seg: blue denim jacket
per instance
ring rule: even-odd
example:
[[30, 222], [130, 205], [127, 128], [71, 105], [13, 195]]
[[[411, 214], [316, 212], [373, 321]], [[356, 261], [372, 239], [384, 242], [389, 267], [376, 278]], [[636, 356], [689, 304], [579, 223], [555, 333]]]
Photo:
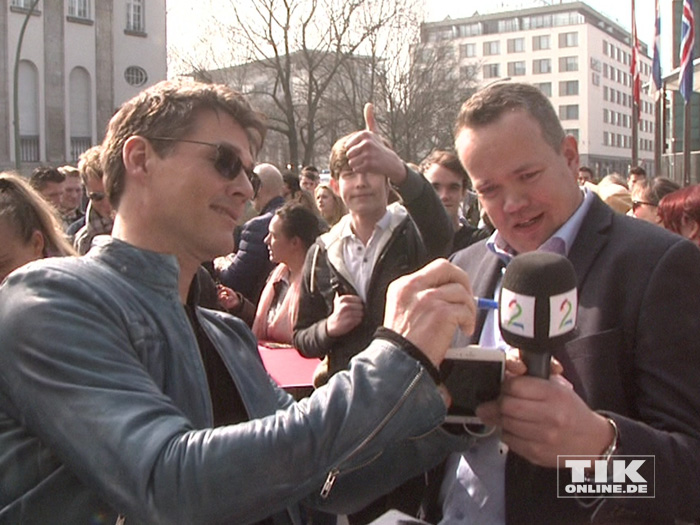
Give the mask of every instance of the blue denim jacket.
[[336, 375], [329, 384], [298, 404], [274, 383], [263, 369], [252, 332], [240, 321], [225, 314], [198, 308], [198, 319], [221, 356], [239, 390], [251, 422], [212, 429], [212, 411], [203, 364], [177, 290], [178, 267], [174, 257], [141, 250], [117, 240], [103, 238], [85, 257], [41, 260], [14, 272], [0, 288], [0, 523], [113, 523], [118, 512], [126, 516], [128, 523], [249, 523], [274, 514], [276, 523], [298, 523], [298, 501], [341, 513], [356, 509], [407, 478], [439, 462], [448, 452], [466, 447], [469, 442], [444, 433], [439, 427], [446, 410], [431, 378], [419, 363], [389, 341], [377, 340], [354, 360], [349, 371]]

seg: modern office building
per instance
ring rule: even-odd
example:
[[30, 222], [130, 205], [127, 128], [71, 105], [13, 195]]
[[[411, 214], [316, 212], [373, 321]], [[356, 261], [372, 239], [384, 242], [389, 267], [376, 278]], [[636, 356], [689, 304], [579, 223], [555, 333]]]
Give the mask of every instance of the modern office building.
[[[614, 171], [626, 174], [632, 160], [632, 115], [631, 34], [615, 22], [602, 15], [583, 2], [564, 2], [540, 7], [482, 15], [477, 13], [470, 17], [427, 23], [422, 26], [421, 46], [452, 46], [455, 65], [466, 79], [477, 77], [482, 85], [507, 79], [536, 85], [550, 98], [567, 132], [578, 137], [581, 164], [590, 166], [601, 177]], [[645, 91], [641, 97], [638, 138], [638, 162], [652, 174], [654, 151], [654, 101]], [[640, 71], [642, 83], [649, 79], [651, 62], [646, 45], [640, 42]]]
[[[0, 0], [0, 163], [0, 169], [14, 168], [17, 150], [25, 174], [38, 164], [58, 165], [75, 162], [80, 153], [103, 138], [106, 125], [114, 112], [120, 105], [145, 87], [166, 78], [166, 0]], [[16, 150], [14, 124], [14, 82], [16, 77], [18, 88], [19, 142]], [[15, 70], [16, 55], [22, 27], [26, 20], [19, 62]]]

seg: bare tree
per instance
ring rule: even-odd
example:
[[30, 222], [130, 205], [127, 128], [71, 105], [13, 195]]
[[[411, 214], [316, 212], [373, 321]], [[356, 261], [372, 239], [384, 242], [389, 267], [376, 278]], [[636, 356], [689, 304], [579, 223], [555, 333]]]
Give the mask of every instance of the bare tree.
[[475, 91], [477, 83], [477, 65], [460, 66], [456, 56], [456, 50], [451, 43], [428, 45], [415, 41], [406, 43], [409, 47], [407, 63], [397, 62], [386, 65], [392, 70], [381, 78], [387, 80], [381, 87], [388, 106], [383, 126], [395, 149], [404, 159], [419, 162], [434, 148], [447, 149], [453, 147], [454, 141], [452, 128], [462, 102]]
[[194, 75], [201, 79], [225, 82], [249, 94], [258, 108], [267, 114], [271, 143], [276, 133], [285, 138], [288, 162], [294, 166], [310, 163], [318, 157], [319, 143], [324, 145], [321, 154], [325, 157], [329, 140], [350, 129], [354, 121], [338, 117], [345, 114], [360, 113], [365, 100], [345, 100], [360, 108], [329, 107], [328, 98], [337, 102], [337, 96], [329, 97], [330, 92], [338, 92], [343, 84], [352, 81], [348, 76], [359, 70], [363, 72], [371, 70], [360, 65], [363, 49], [370, 39], [407, 7], [406, 0], [231, 0], [231, 20], [219, 18], [215, 35], [226, 35], [235, 54], [234, 67], [222, 67], [214, 70], [207, 64], [189, 63]]

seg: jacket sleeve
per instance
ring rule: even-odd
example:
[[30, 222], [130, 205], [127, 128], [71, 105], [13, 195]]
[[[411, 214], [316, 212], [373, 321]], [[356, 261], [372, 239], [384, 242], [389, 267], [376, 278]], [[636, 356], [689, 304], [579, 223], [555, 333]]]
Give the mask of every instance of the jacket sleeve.
[[[25, 432], [37, 437], [78, 479], [131, 521], [151, 523], [253, 523], [320, 490], [329, 473], [351, 472], [377, 457], [389, 444], [428, 434], [442, 422], [446, 409], [432, 379], [419, 363], [390, 342], [377, 340], [354, 363], [349, 371], [336, 374], [327, 385], [302, 402], [284, 406], [272, 415], [236, 425], [217, 428], [198, 428], [159, 388], [141, 360], [152, 359], [152, 352], [167, 352], [162, 341], [146, 339], [127, 311], [110, 304], [108, 292], [98, 293], [93, 284], [55, 269], [13, 275], [0, 289], [0, 402], [5, 413], [19, 413]], [[395, 484], [393, 473], [367, 482]], [[241, 344], [256, 344], [251, 334], [240, 339]], [[151, 350], [144, 355], [135, 350], [135, 342]], [[265, 374], [259, 363], [251, 374]]]
[[328, 335], [326, 328], [326, 320], [332, 310], [332, 304], [328, 302], [330, 285], [329, 272], [324, 251], [315, 243], [307, 252], [300, 291], [297, 319], [294, 328], [293, 343], [301, 355], [308, 357], [314, 357], [321, 358], [328, 354], [336, 339]]
[[632, 386], [634, 392], [633, 413], [623, 415], [610, 411], [606, 414], [617, 422], [619, 430], [619, 448], [615, 454], [632, 455], [653, 455], [655, 459], [655, 497], [606, 500], [603, 507], [614, 506], [617, 502], [648, 519], [654, 516], [673, 516], [678, 519], [692, 522], [700, 516], [700, 365], [700, 251], [692, 243], [679, 239], [657, 261], [646, 284], [636, 320], [632, 320], [637, 328], [634, 351], [623, 365], [631, 368]]
[[238, 248], [229, 266], [222, 270], [219, 274], [219, 279], [221, 283], [240, 293], [255, 304], [264, 282], [272, 266], [269, 260], [269, 252], [263, 240], [268, 232], [269, 219], [266, 221], [264, 217], [258, 217], [250, 221], [243, 227]]
[[453, 228], [444, 206], [428, 181], [421, 175], [406, 166], [407, 178], [401, 186], [396, 187], [403, 200], [404, 204], [420, 232], [430, 260], [440, 257], [445, 257], [450, 253], [453, 235]]

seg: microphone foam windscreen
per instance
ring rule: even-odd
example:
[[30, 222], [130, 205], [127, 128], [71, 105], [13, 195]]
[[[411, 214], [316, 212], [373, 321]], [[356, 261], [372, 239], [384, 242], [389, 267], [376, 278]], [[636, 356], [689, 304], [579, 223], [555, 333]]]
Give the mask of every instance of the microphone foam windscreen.
[[558, 344], [569, 337], [575, 328], [577, 307], [576, 276], [573, 267], [567, 258], [553, 253], [535, 251], [516, 256], [508, 265], [502, 281], [499, 315], [499, 322], [503, 338], [510, 345], [536, 352], [549, 352]]

